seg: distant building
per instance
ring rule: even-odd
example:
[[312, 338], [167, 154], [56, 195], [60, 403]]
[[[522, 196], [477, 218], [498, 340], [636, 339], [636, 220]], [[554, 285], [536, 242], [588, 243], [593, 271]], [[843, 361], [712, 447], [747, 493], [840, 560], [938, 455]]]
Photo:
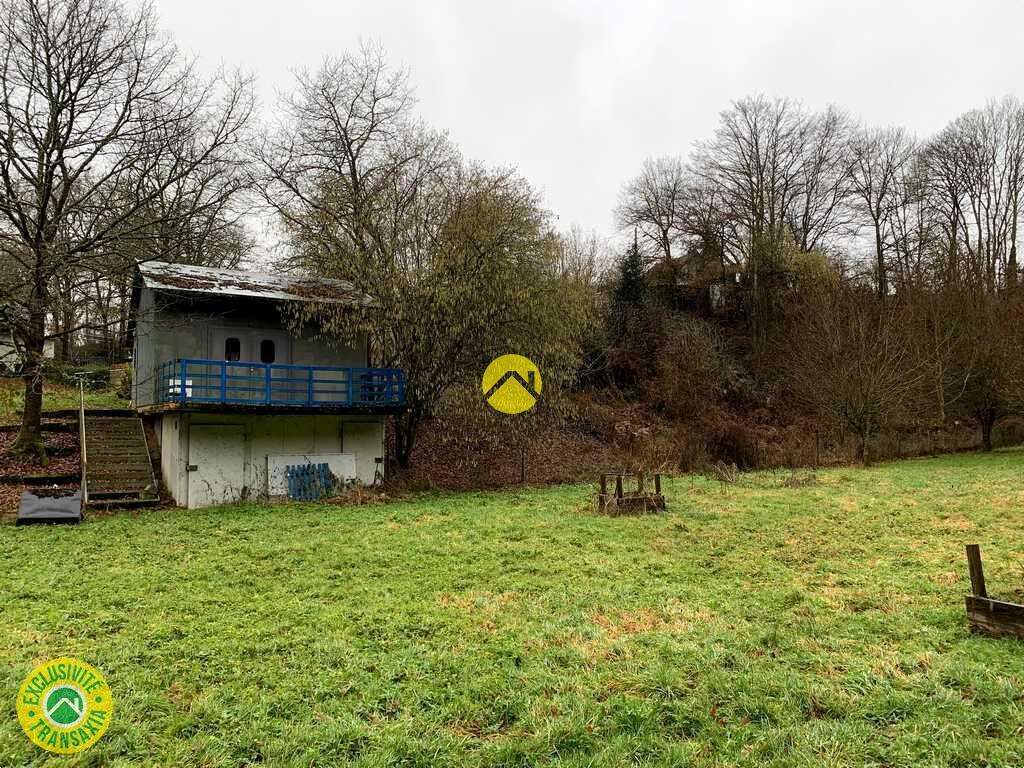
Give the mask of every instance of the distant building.
[[[0, 376], [12, 376], [20, 374], [24, 366], [24, 357], [10, 330], [0, 329]], [[44, 358], [53, 360], [55, 353], [55, 347], [54, 342], [51, 338], [44, 343]]]
[[670, 261], [659, 261], [650, 267], [647, 273], [647, 281], [654, 291], [660, 294], [666, 303], [677, 308], [703, 316], [720, 315], [734, 309], [739, 296], [744, 268], [736, 264], [700, 259], [698, 254], [692, 252], [684, 256], [674, 258]]
[[141, 415], [152, 421], [159, 444], [163, 485], [178, 504], [192, 508], [246, 498], [284, 495], [286, 465], [326, 462], [340, 479], [371, 484], [384, 478], [384, 417], [405, 407], [405, 381], [401, 370], [370, 368], [365, 335], [349, 346], [335, 347], [318, 338], [312, 328], [293, 334], [282, 320], [281, 305], [287, 301], [372, 305], [372, 299], [345, 282], [153, 262], [139, 266], [133, 294], [133, 400]]

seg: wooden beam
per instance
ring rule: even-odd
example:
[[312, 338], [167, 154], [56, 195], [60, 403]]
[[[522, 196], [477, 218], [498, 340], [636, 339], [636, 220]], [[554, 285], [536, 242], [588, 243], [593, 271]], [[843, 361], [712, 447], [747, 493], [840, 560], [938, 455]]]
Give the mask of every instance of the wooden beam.
[[988, 598], [980, 552], [980, 548], [978, 544], [969, 544], [965, 546], [972, 591], [973, 596], [984, 598]]
[[967, 596], [965, 599], [968, 618], [972, 631], [982, 632], [997, 637], [1015, 637], [1024, 639], [1024, 606], [977, 596]]

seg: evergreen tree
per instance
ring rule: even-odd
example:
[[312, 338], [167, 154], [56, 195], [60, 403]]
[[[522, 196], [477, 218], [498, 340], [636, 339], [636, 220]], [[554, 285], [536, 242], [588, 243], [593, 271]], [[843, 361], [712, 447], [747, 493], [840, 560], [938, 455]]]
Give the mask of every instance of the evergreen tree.
[[643, 266], [636, 233], [634, 233], [634, 242], [622, 258], [619, 264], [619, 278], [615, 293], [615, 302], [617, 311], [620, 315], [629, 306], [635, 307], [644, 303], [646, 292]]

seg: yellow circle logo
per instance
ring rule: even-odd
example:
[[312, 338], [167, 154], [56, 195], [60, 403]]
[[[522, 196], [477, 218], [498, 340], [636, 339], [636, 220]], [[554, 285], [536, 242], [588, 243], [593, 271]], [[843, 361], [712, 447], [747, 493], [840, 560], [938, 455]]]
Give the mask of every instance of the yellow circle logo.
[[500, 412], [508, 414], [518, 414], [529, 410], [536, 404], [542, 390], [542, 382], [539, 370], [528, 358], [514, 354], [506, 354], [495, 359], [487, 366], [482, 379], [482, 389], [486, 402]]
[[33, 670], [24, 681], [19, 690], [16, 705], [18, 717], [23, 729], [33, 743], [45, 750], [61, 754], [73, 754], [88, 748], [101, 738], [109, 725], [113, 709], [113, 703], [110, 690], [101, 673], [90, 665], [73, 658], [63, 657], [43, 664]]

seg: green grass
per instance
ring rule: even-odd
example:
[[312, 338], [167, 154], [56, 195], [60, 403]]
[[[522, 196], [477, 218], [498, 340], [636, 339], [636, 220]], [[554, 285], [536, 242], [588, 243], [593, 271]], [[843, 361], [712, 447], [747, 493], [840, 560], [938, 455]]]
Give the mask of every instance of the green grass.
[[[86, 766], [409, 766], [542, 765], [1015, 766], [1024, 762], [1024, 642], [970, 636], [966, 628], [964, 542], [981, 542], [993, 595], [1019, 599], [1024, 582], [1024, 452], [1008, 451], [821, 472], [816, 486], [783, 488], [783, 475], [755, 474], [730, 487], [690, 476], [667, 483], [671, 513], [641, 518], [598, 518], [587, 513], [588, 487], [420, 497], [377, 507], [245, 506], [197, 511], [168, 510], [97, 518], [77, 528], [0, 528], [0, 648], [6, 716], [0, 720], [0, 765]], [[114, 722], [100, 744], [73, 759], [50, 757], [32, 747], [15, 721], [13, 701], [22, 677], [38, 662], [63, 654], [78, 656], [103, 670], [117, 699]]]
[[[18, 378], [2, 378], [0, 382], [0, 424], [17, 423], [20, 419], [24, 404], [24, 383]], [[55, 410], [78, 408], [80, 404], [79, 387], [48, 381], [44, 385], [44, 409]], [[128, 406], [127, 401], [120, 398], [114, 390], [85, 390], [86, 408], [123, 408]]]

